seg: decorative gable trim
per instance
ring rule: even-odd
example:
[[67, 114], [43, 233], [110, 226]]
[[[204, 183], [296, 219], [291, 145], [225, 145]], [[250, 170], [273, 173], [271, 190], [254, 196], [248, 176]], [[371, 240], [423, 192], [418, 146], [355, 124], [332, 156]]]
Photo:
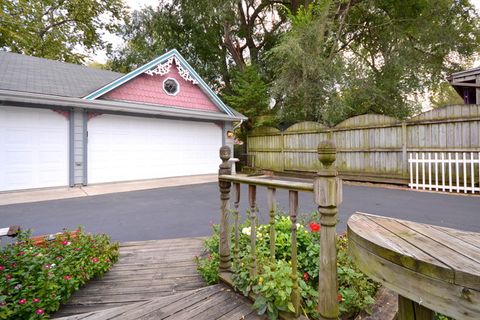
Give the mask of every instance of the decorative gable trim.
[[170, 70], [174, 62], [180, 75], [183, 79], [199, 86], [199, 87], [211, 100], [218, 108], [230, 116], [235, 117], [235, 115], [219, 98], [180, 54], [175, 48], [161, 56], [132, 71], [116, 80], [97, 90], [84, 97], [83, 99], [90, 100], [94, 100], [101, 96], [102, 96], [139, 75], [145, 73], [151, 76], [156, 74], [163, 75], [167, 74]]
[[170, 72], [173, 63], [176, 63], [175, 64], [180, 76], [186, 81], [192, 82], [194, 84], [198, 84], [198, 81], [190, 75], [188, 69], [182, 67], [181, 65], [174, 56], [162, 64], [158, 64], [155, 68], [145, 71], [145, 73], [151, 76], [158, 75], [162, 76], [165, 75]]

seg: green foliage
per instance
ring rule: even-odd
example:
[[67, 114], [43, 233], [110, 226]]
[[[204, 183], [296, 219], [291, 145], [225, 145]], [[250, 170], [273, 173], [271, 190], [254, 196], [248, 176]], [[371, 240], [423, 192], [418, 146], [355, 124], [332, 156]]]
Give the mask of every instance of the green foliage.
[[85, 55], [78, 52], [78, 46], [89, 52], [106, 48], [101, 36], [104, 31], [114, 32], [127, 15], [122, 0], [109, 0], [103, 1], [91, 0], [0, 0], [0, 48], [19, 53], [56, 60], [75, 63], [84, 62]]
[[[288, 311], [293, 309], [290, 298], [293, 284], [291, 276], [292, 272], [291, 263], [291, 223], [290, 218], [282, 215], [276, 215], [275, 222], [276, 239], [275, 244], [275, 261], [273, 261], [269, 251], [270, 235], [270, 225], [259, 225], [257, 231], [257, 256], [258, 274], [255, 278], [250, 277], [251, 258], [250, 236], [251, 230], [248, 222], [240, 226], [241, 235], [239, 240], [240, 254], [240, 259], [233, 264], [233, 280], [236, 288], [245, 295], [252, 293], [256, 294], [257, 298], [254, 305], [258, 310], [260, 314], [265, 314], [272, 319], [277, 319], [279, 311]], [[338, 274], [340, 309], [343, 317], [352, 318], [362, 310], [369, 311], [369, 307], [373, 302], [373, 297], [378, 286], [358, 270], [347, 253], [347, 240], [345, 236], [339, 236], [337, 244], [338, 252]], [[298, 275], [301, 298], [301, 308], [303, 314], [316, 318], [318, 315], [316, 310], [318, 298], [319, 233], [310, 231], [304, 226], [298, 223], [297, 230], [298, 268]], [[218, 255], [211, 254], [211, 260], [207, 257], [197, 259], [200, 273], [209, 281], [213, 278], [211, 274], [213, 267], [206, 272], [204, 266], [205, 262], [213, 266], [213, 260], [218, 259]], [[219, 238], [217, 225], [211, 238], [206, 241], [206, 247], [209, 252], [218, 252]], [[306, 223], [308, 224], [316, 218], [314, 214]], [[232, 235], [232, 253], [233, 251], [234, 240]]]
[[445, 82], [443, 82], [437, 86], [432, 90], [432, 94], [430, 97], [430, 103], [433, 108], [437, 108], [449, 105], [457, 105], [465, 103], [460, 96], [450, 84]]
[[291, 17], [292, 26], [279, 43], [270, 53], [276, 76], [273, 92], [283, 97], [283, 103], [277, 108], [281, 123], [288, 125], [299, 121], [310, 120], [332, 125], [354, 115], [376, 113], [404, 118], [420, 110], [415, 95], [435, 86], [449, 73], [464, 66], [474, 53], [478, 52], [480, 37], [478, 15], [469, 1], [438, 0], [402, 1], [377, 0], [353, 1], [332, 0], [316, 2], [306, 9], [300, 10], [296, 17]]
[[218, 88], [227, 74], [227, 64], [225, 48], [220, 45], [223, 29], [220, 23], [221, 17], [214, 15], [221, 6], [221, 1], [161, 1], [157, 7], [147, 7], [140, 11], [135, 11], [132, 15], [131, 21], [123, 27], [120, 33], [126, 44], [118, 50], [110, 53], [109, 68], [116, 71], [127, 72], [155, 58], [169, 50], [176, 48], [205, 80], [214, 88]]
[[32, 240], [28, 231], [22, 231], [18, 238], [18, 242], [0, 248], [0, 319], [47, 319], [48, 315], [59, 309], [61, 303], [66, 302], [73, 292], [77, 290], [91, 278], [97, 276], [102, 276], [118, 258], [118, 244], [111, 244], [107, 235], [91, 235], [80, 230], [77, 234], [66, 231], [62, 235], [58, 235], [55, 240], [37, 243]]
[[225, 90], [222, 95], [225, 102], [231, 107], [248, 117], [248, 120], [242, 123], [241, 129], [236, 136], [243, 141], [246, 141], [246, 135], [253, 129], [266, 124], [264, 117], [269, 114], [269, 87], [260, 75], [258, 69], [254, 66], [248, 66], [242, 71], [236, 70], [231, 73], [231, 87], [229, 91]]

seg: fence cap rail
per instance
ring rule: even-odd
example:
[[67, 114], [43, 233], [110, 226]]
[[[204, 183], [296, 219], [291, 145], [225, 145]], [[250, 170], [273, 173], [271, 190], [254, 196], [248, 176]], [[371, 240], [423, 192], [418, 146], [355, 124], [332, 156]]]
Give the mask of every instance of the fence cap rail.
[[257, 185], [272, 188], [286, 189], [289, 190], [313, 192], [313, 183], [274, 179], [267, 176], [251, 177], [244, 175], [238, 175], [220, 175], [219, 180], [223, 181], [227, 181], [237, 183], [242, 183], [252, 185]]

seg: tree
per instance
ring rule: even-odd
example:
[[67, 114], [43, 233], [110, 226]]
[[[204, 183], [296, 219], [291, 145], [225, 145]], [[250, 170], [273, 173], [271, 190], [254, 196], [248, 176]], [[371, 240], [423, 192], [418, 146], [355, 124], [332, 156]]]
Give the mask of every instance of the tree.
[[247, 121], [243, 122], [236, 137], [245, 142], [248, 133], [255, 128], [266, 124], [271, 120], [268, 116], [269, 110], [269, 87], [259, 74], [258, 70], [252, 65], [244, 67], [243, 71], [237, 70], [232, 72], [231, 90], [223, 95], [223, 99], [233, 108], [248, 117]]
[[478, 50], [480, 39], [478, 16], [470, 2], [465, 0], [407, 0], [403, 1], [385, 0], [322, 0], [314, 3], [295, 16], [291, 16], [292, 26], [272, 52], [271, 60], [275, 65], [274, 93], [282, 94], [283, 103], [277, 108], [283, 123], [305, 120], [319, 121], [328, 124], [334, 124], [353, 115], [369, 113], [379, 113], [403, 118], [417, 111], [419, 107], [413, 99], [415, 95], [438, 84], [447, 74], [456, 69]]
[[287, 0], [283, 1], [271, 0], [162, 0], [156, 8], [149, 7], [133, 14], [132, 23], [121, 30], [121, 34], [125, 42], [125, 46], [111, 54], [110, 67], [115, 70], [126, 72], [156, 57], [167, 50], [175, 48], [184, 56], [210, 85], [218, 89], [229, 87], [231, 70], [242, 70], [251, 63], [264, 74], [267, 75], [264, 54], [275, 45], [279, 35], [285, 30], [287, 23], [284, 7], [288, 8], [294, 13], [303, 5], [307, 4], [312, 0]]
[[464, 100], [462, 98], [448, 82], [442, 82], [437, 86], [433, 88], [430, 97], [430, 104], [432, 108], [437, 108], [449, 105], [459, 105], [464, 104]]
[[107, 46], [101, 38], [102, 31], [115, 32], [124, 18], [127, 14], [122, 0], [0, 0], [0, 48], [9, 51], [35, 56], [75, 63], [82, 63], [87, 55], [78, 52], [82, 49], [88, 52], [94, 52], [99, 49], [103, 49]]

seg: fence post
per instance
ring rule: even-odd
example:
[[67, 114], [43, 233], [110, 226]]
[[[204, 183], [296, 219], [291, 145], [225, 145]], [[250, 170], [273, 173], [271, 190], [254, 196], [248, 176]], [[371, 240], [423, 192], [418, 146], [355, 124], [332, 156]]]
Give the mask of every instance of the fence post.
[[[221, 205], [220, 228], [220, 236], [219, 253], [220, 259], [219, 268], [219, 272], [231, 272], [231, 263], [230, 240], [229, 206], [231, 182], [225, 181], [219, 181]], [[231, 156], [231, 149], [227, 146], [222, 146], [220, 149], [220, 157], [222, 161], [219, 167], [219, 175], [231, 175], [231, 164], [229, 160]]]
[[337, 319], [339, 314], [339, 310], [337, 298], [338, 291], [337, 272], [336, 228], [338, 211], [337, 206], [341, 203], [342, 193], [342, 185], [337, 173], [336, 168], [333, 164], [336, 159], [336, 149], [333, 141], [329, 140], [320, 143], [318, 150], [319, 159], [322, 164], [322, 169], [318, 172], [314, 182], [314, 201], [318, 206], [318, 210], [320, 214], [320, 222], [321, 226], [320, 233], [319, 282], [319, 300], [318, 307], [320, 315], [320, 319], [324, 320]]
[[408, 155], [407, 153], [408, 149], [407, 130], [407, 126], [405, 121], [403, 121], [401, 126], [402, 138], [402, 166], [400, 170], [401, 170], [403, 178], [404, 177], [408, 177]]

